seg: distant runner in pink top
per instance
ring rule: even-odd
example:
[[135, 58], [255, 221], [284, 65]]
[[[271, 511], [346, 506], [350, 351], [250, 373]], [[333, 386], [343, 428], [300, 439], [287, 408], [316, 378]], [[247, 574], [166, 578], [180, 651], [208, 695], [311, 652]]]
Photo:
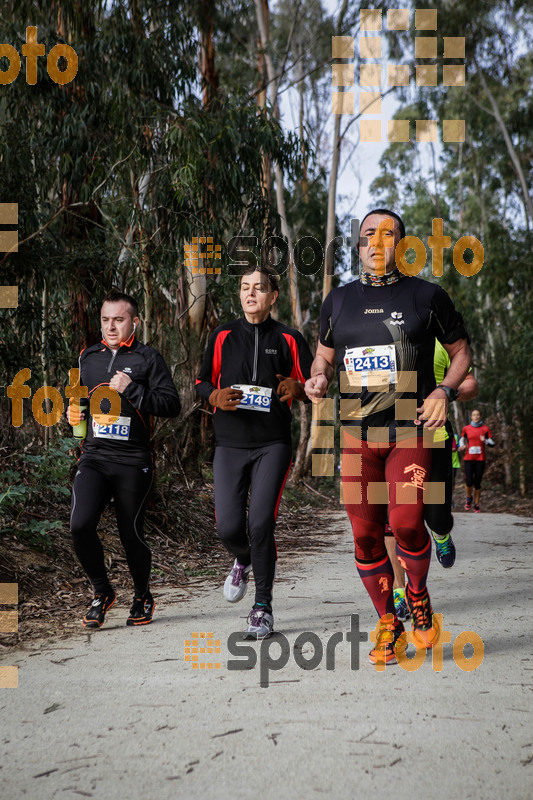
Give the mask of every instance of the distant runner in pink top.
[[[489, 428], [481, 419], [481, 414], [479, 410], [473, 410], [471, 417], [471, 423], [463, 428], [459, 451], [465, 451], [464, 460], [466, 495], [465, 510], [471, 510], [473, 498], [474, 502], [473, 509], [475, 513], [480, 513], [479, 503], [481, 490], [481, 481], [485, 467], [485, 445], [494, 446], [494, 442]], [[475, 495], [472, 499], [472, 490]]]

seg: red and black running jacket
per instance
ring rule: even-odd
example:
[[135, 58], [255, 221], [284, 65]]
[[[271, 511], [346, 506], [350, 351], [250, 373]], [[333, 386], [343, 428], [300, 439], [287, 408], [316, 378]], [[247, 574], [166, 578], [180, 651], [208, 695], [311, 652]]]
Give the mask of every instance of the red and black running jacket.
[[239, 409], [227, 412], [217, 407], [214, 417], [215, 440], [219, 446], [244, 448], [262, 446], [272, 443], [291, 443], [291, 401], [281, 403], [276, 391], [279, 382], [276, 373], [303, 382], [309, 378], [312, 359], [310, 350], [302, 334], [269, 316], [265, 321], [256, 325], [241, 318], [218, 327], [211, 336], [196, 383], [196, 391], [207, 400], [214, 389], [225, 388], [235, 384], [256, 385], [273, 389], [269, 413]]

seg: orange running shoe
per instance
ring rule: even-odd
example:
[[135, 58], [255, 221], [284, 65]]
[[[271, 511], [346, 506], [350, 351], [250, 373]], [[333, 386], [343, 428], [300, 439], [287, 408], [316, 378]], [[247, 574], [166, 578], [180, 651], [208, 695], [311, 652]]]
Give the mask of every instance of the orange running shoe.
[[440, 627], [433, 614], [430, 597], [426, 587], [421, 595], [413, 595], [408, 584], [406, 591], [406, 597], [412, 621], [413, 637], [414, 643], [417, 649], [431, 649], [437, 642], [441, 633]]
[[370, 663], [375, 664], [378, 662], [385, 664], [397, 664], [396, 652], [401, 648], [406, 649], [406, 643], [404, 633], [404, 625], [393, 614], [389, 613], [384, 615], [380, 618], [375, 632], [371, 636], [372, 639], [375, 634], [375, 646], [369, 654]]
[[114, 590], [110, 587], [106, 593], [96, 593], [82, 621], [83, 626], [87, 628], [98, 628], [102, 626], [105, 620], [105, 616], [107, 612], [114, 604], [116, 600], [116, 596]]

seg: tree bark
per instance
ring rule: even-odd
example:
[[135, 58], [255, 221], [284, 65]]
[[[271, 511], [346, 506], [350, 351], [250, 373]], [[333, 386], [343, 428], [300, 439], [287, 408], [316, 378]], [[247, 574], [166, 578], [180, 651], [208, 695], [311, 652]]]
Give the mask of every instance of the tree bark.
[[[45, 276], [44, 281], [42, 295], [41, 340], [41, 365], [43, 376], [44, 386], [50, 386], [50, 376], [48, 358], [48, 338], [49, 306], [48, 285]], [[46, 449], [49, 445], [51, 427], [43, 426], [44, 445]], [[48, 397], [44, 401], [47, 414], [51, 409], [50, 399]]]
[[298, 80], [299, 102], [299, 131], [302, 159], [303, 170], [302, 177], [302, 194], [304, 203], [308, 204], [308, 160], [306, 143], [304, 137], [304, 88], [303, 73], [302, 50], [301, 42], [299, 42], [298, 51]]
[[308, 445], [311, 433], [312, 411], [312, 405], [305, 403], [299, 404], [300, 412], [300, 435], [295, 457], [294, 464], [290, 481], [293, 484], [297, 484], [305, 477], [307, 465], [306, 460]]
[[189, 328], [193, 330], [200, 336], [202, 328], [206, 304], [206, 274], [192, 274], [192, 266], [186, 267], [187, 285], [187, 290], [188, 316]]
[[331, 290], [334, 270], [334, 248], [327, 245], [335, 239], [336, 217], [336, 191], [339, 165], [340, 161], [340, 132], [341, 116], [339, 113], [335, 118], [333, 138], [333, 149], [332, 162], [328, 190], [328, 200], [326, 230], [325, 253], [322, 298], [324, 300]]
[[525, 461], [527, 449], [525, 439], [522, 422], [520, 418], [516, 416], [516, 426], [518, 442], [518, 455], [519, 477], [519, 487], [521, 496], [525, 497], [527, 493], [526, 476], [526, 461]]
[[200, 66], [203, 82], [203, 105], [205, 109], [209, 109], [215, 101], [217, 95], [219, 83], [219, 78], [218, 73], [215, 67], [215, 50], [213, 42], [214, 16], [215, 4], [212, 0], [201, 0], [199, 7], [199, 18], [201, 38], [200, 59]]
[[[336, 192], [340, 159], [341, 136], [340, 138], [341, 114], [336, 114], [335, 118], [333, 136], [333, 143], [332, 162], [328, 190], [328, 200], [325, 249], [325, 254], [322, 296], [324, 300], [331, 289], [334, 269], [334, 248], [327, 245], [335, 239], [336, 216]], [[342, 29], [343, 20], [348, 6], [347, 0], [344, 0], [338, 16], [335, 33], [338, 37]]]
[[529, 193], [527, 181], [519, 159], [496, 101], [492, 93], [489, 88], [482, 70], [478, 66], [478, 70], [481, 82], [492, 109], [494, 116], [503, 136], [506, 147], [514, 169], [519, 180], [523, 196], [526, 213], [526, 219], [533, 220], [533, 202]]
[[504, 482], [505, 490], [508, 494], [512, 488], [512, 470], [511, 466], [512, 450], [512, 445], [510, 439], [510, 433], [509, 428], [502, 413], [498, 409], [497, 414], [500, 425], [501, 436], [502, 440], [503, 468], [504, 466]]
[[[280, 164], [276, 162], [275, 168], [276, 198], [278, 214], [280, 218], [282, 233], [288, 244], [288, 273], [291, 307], [292, 325], [302, 332], [303, 320], [297, 276], [297, 272], [293, 257], [293, 244], [291, 232], [287, 221], [284, 197], [284, 175]], [[268, 4], [267, 0], [255, 0], [256, 12], [261, 42], [270, 88], [270, 97], [273, 110], [276, 111], [277, 103], [278, 82], [275, 77], [273, 62], [267, 50], [268, 42], [268, 31], [267, 24]], [[295, 483], [297, 474], [302, 477], [305, 454], [310, 433], [310, 422], [307, 431], [304, 422], [306, 411], [301, 411], [300, 436], [291, 482]]]
[[[280, 218], [282, 234], [286, 239], [288, 247], [288, 272], [292, 319], [293, 325], [300, 331], [303, 326], [303, 319], [297, 277], [297, 273], [293, 258], [293, 246], [292, 235], [287, 222], [284, 194], [284, 175], [280, 164], [276, 162], [275, 170], [277, 210]], [[255, 0], [256, 11], [261, 42], [261, 46], [263, 50], [269, 83], [271, 104], [274, 110], [277, 104], [278, 83], [276, 79], [272, 60], [267, 50], [268, 42], [268, 34], [265, 16], [265, 6], [268, 10], [268, 3], [263, 0]]]
[[[258, 44], [258, 50], [257, 63], [260, 85], [260, 90], [257, 95], [257, 105], [261, 114], [266, 107], [268, 75], [263, 51], [261, 45], [261, 40], [259, 37]], [[265, 152], [262, 159], [262, 182], [261, 186], [263, 196], [270, 202], [272, 186], [272, 166], [270, 158]], [[269, 35], [269, 17], [268, 0], [262, 0], [266, 32], [267, 38]]]

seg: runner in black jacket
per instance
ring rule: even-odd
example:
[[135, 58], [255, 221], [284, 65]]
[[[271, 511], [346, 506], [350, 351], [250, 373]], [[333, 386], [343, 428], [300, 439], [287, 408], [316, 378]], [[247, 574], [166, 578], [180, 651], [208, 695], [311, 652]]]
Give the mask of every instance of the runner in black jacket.
[[[113, 496], [119, 533], [136, 590], [127, 625], [139, 625], [151, 622], [154, 604], [149, 588], [151, 553], [143, 534], [144, 509], [153, 478], [150, 451], [150, 415], [174, 417], [181, 411], [179, 397], [165, 362], [157, 351], [135, 339], [135, 328], [139, 321], [136, 301], [127, 295], [113, 291], [104, 300], [101, 312], [103, 341], [82, 351], [79, 361], [81, 384], [88, 387], [90, 399], [98, 390], [112, 394], [108, 389], [112, 388], [120, 399], [120, 417], [110, 424], [99, 424], [87, 411], [87, 435], [81, 446], [82, 453], [73, 485], [71, 516], [71, 530], [75, 551], [93, 586], [95, 597], [83, 620], [84, 627], [96, 628], [102, 626], [107, 611], [115, 601], [115, 593], [108, 580], [102, 545], [97, 534], [97, 526], [105, 505]], [[110, 400], [102, 399], [100, 405], [103, 415], [111, 410]]]
[[[224, 596], [230, 602], [238, 602], [245, 594], [250, 573], [253, 568], [256, 589], [255, 604], [248, 618], [247, 637], [263, 638], [271, 634], [273, 623], [271, 602], [276, 560], [274, 529], [279, 503], [291, 462], [291, 404], [293, 399], [305, 400], [303, 383], [309, 375], [312, 356], [302, 334], [271, 318], [270, 309], [278, 297], [279, 276], [274, 269], [249, 267], [241, 276], [240, 297], [245, 317], [218, 327], [211, 337], [197, 381], [197, 392], [215, 407], [214, 419], [216, 450], [213, 464], [217, 528], [220, 539], [235, 558], [234, 566], [225, 583]], [[249, 490], [248, 535], [246, 528], [246, 508]]]

